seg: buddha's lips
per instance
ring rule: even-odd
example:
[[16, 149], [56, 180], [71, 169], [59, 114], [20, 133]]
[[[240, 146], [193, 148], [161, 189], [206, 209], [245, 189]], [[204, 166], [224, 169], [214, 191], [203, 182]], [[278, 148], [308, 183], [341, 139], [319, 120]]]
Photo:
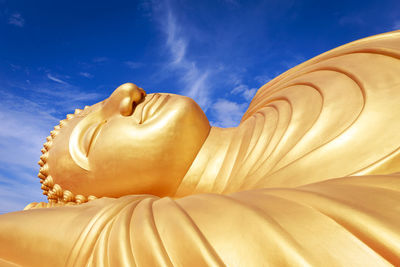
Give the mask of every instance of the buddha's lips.
[[141, 124], [145, 121], [152, 117], [157, 111], [161, 109], [161, 108], [167, 101], [170, 96], [171, 95], [154, 94], [147, 102], [143, 103], [143, 105], [141, 111], [140, 121], [139, 124]]
[[148, 104], [150, 104], [157, 94], [153, 94], [148, 100], [146, 99], [142, 104], [137, 106], [134, 112], [135, 113], [140, 111], [139, 118], [138, 124], [142, 124], [145, 118], [145, 114], [148, 108]]

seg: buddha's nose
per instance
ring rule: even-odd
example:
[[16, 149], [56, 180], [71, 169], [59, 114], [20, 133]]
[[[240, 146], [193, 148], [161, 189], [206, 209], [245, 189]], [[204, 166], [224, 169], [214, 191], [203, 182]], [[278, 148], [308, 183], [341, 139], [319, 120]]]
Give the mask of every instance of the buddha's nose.
[[132, 115], [137, 104], [143, 100], [147, 93], [141, 88], [132, 83], [126, 83], [119, 86], [111, 95], [107, 100], [104, 106], [103, 110], [107, 113], [113, 113], [118, 112], [124, 116], [128, 116]]

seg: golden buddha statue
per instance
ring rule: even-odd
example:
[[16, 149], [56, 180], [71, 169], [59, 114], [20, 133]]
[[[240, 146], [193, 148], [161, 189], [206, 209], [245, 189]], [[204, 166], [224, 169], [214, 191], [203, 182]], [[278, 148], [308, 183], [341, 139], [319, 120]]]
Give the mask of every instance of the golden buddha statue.
[[169, 94], [146, 94], [143, 89], [129, 83], [120, 86], [104, 101], [69, 115], [51, 133], [42, 150], [39, 178], [49, 203], [31, 203], [25, 210], [0, 216], [0, 264], [7, 266], [262, 266], [400, 266], [400, 31], [370, 37], [350, 43], [316, 57], [282, 74], [259, 89], [237, 128], [210, 127], [206, 116], [194, 101], [186, 97]]

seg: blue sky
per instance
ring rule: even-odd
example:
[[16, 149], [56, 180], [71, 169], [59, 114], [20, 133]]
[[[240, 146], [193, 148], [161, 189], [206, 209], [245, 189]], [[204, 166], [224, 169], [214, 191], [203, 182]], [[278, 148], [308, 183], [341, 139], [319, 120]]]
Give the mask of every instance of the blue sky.
[[379, 33], [400, 29], [400, 1], [291, 1], [287, 0], [265, 1], [216, 0], [210, 1], [82, 1], [0, 0], [0, 213], [19, 210], [32, 201], [44, 201], [37, 176], [40, 150], [50, 131], [68, 113], [73, 113], [74, 109], [93, 104], [105, 98], [119, 85], [126, 82], [132, 82], [142, 87], [148, 92], [167, 92], [187, 95], [196, 100], [205, 111], [212, 125], [224, 127], [236, 126], [254, 94], [259, 87], [284, 71], [321, 53], [351, 41]]

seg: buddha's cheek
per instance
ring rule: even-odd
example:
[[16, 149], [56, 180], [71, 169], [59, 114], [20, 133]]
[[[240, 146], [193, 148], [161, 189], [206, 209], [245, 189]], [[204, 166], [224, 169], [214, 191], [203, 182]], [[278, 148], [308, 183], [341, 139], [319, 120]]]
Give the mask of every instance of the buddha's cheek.
[[[128, 194], [152, 194], [161, 196], [170, 194], [177, 186], [186, 171], [185, 162], [180, 162], [176, 144], [179, 142], [180, 134], [172, 134], [174, 129], [169, 129], [170, 134], [162, 133], [153, 129], [139, 128], [125, 128], [120, 125], [118, 127], [114, 126], [104, 130], [99, 136], [91, 150], [89, 155], [89, 159], [93, 182], [98, 195], [117, 197]], [[113, 131], [118, 128], [118, 132]]]

